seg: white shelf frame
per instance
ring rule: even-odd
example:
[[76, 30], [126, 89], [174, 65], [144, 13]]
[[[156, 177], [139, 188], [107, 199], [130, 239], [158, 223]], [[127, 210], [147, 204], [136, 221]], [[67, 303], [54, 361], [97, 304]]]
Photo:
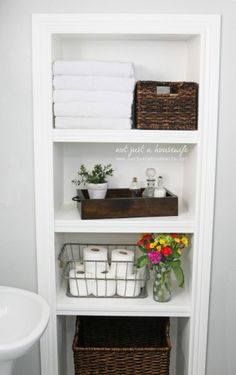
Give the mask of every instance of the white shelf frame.
[[105, 143], [153, 143], [155, 139], [158, 143], [187, 144], [198, 144], [198, 131], [174, 131], [166, 130], [168, 131], [148, 130], [137, 130], [135, 129], [123, 131], [111, 130], [80, 130], [74, 129], [70, 130], [66, 129], [52, 129], [52, 138], [54, 142], [77, 142], [84, 143], [82, 142]]
[[[211, 264], [213, 222], [217, 127], [218, 105], [219, 65], [220, 31], [220, 15], [212, 15], [104, 14], [38, 14], [33, 16], [33, 37], [32, 41], [33, 55], [33, 85], [34, 131], [35, 184], [37, 262], [38, 292], [47, 299], [51, 307], [51, 316], [49, 326], [41, 342], [41, 367], [42, 375], [58, 375], [57, 330], [57, 311], [55, 273], [55, 252], [54, 235], [56, 230], [72, 230], [79, 231], [83, 228], [72, 224], [69, 220], [60, 227], [54, 220], [53, 197], [53, 142], [100, 142], [102, 137], [102, 142], [127, 142], [126, 136], [130, 142], [152, 142], [152, 133], [146, 132], [129, 131], [128, 138], [125, 133], [116, 136], [110, 132], [90, 135], [87, 131], [66, 131], [52, 130], [51, 100], [52, 96], [51, 77], [51, 51], [53, 34], [111, 34], [154, 35], [161, 38], [168, 38], [174, 35], [178, 38], [197, 35], [201, 38], [200, 59], [200, 70], [199, 131], [186, 133], [178, 132], [163, 133], [157, 132], [159, 142], [186, 143], [198, 143], [197, 178], [198, 184], [195, 220], [193, 225], [194, 241], [193, 274], [192, 297], [190, 311], [190, 335], [189, 340], [188, 375], [205, 375], [205, 369]], [[167, 307], [165, 313], [171, 315], [171, 309]], [[90, 225], [83, 231], [89, 231]], [[160, 314], [157, 307], [156, 316]], [[95, 227], [100, 231], [99, 224]], [[170, 225], [170, 231], [174, 228]]]
[[78, 315], [78, 308], [82, 316], [83, 315], [108, 315], [112, 316], [116, 315], [123, 316], [156, 316], [158, 311], [158, 316], [183, 317], [191, 317], [191, 296], [186, 285], [184, 293], [177, 287], [173, 292], [173, 297], [168, 304], [158, 304], [153, 300], [152, 293], [152, 281], [149, 281], [147, 285], [148, 295], [146, 298], [81, 298], [71, 298], [65, 295], [65, 288], [58, 289], [57, 298], [57, 315]]
[[172, 232], [181, 233], [195, 233], [195, 224], [193, 216], [186, 212], [181, 212], [181, 207], [179, 210], [179, 216], [170, 217], [133, 218], [98, 220], [81, 220], [79, 214], [77, 207], [75, 203], [65, 204], [60, 208], [59, 213], [55, 212], [55, 232], [58, 233], [62, 232], [67, 233], [71, 233], [75, 232], [80, 233], [91, 233], [91, 226], [93, 229], [93, 233], [134, 233], [153, 232], [160, 231], [164, 233]]

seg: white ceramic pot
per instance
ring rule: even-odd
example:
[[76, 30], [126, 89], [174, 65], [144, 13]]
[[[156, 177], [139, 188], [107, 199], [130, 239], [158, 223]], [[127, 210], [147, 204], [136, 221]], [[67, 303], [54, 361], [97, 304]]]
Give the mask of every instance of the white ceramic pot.
[[87, 184], [87, 188], [90, 200], [91, 199], [104, 199], [106, 195], [108, 185], [107, 181], [106, 183], [102, 183], [96, 184], [93, 183]]

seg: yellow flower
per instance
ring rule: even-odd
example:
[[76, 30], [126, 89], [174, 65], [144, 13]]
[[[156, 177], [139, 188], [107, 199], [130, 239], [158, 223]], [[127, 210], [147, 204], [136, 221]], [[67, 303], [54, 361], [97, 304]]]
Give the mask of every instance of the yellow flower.
[[151, 243], [150, 242], [150, 247], [151, 249], [155, 248], [155, 242]]
[[159, 241], [161, 245], [165, 246], [166, 245], [166, 241], [164, 239], [160, 239]]
[[182, 239], [183, 244], [186, 246], [188, 246], [188, 239], [185, 235]]
[[180, 239], [176, 237], [175, 239], [174, 237], [174, 239], [176, 243], [180, 243]]
[[161, 246], [159, 246], [161, 245], [157, 246], [157, 251], [159, 251], [160, 253], [161, 249]]

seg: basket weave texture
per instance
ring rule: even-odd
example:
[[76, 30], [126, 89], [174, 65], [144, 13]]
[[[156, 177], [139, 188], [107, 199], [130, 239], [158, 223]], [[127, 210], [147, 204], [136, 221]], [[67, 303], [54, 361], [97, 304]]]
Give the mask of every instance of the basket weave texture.
[[170, 352], [171, 348], [169, 336], [169, 318], [111, 317], [78, 317], [76, 323], [76, 332], [73, 343], [75, 375], [147, 375], [169, 375]]
[[[135, 94], [135, 127], [141, 129], [175, 130], [197, 130], [198, 99], [198, 84], [193, 82], [168, 82], [146, 81], [138, 81], [136, 85]], [[158, 94], [157, 87], [170, 87], [170, 94]]]

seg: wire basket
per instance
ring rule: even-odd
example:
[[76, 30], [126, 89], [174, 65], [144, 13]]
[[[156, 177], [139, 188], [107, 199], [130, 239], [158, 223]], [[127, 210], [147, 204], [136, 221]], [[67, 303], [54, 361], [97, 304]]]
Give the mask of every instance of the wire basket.
[[[96, 246], [94, 245], [75, 243], [67, 243], [63, 245], [58, 258], [63, 269], [62, 276], [67, 282], [67, 296], [72, 297], [101, 297], [137, 298], [143, 298], [147, 296], [146, 284], [149, 274], [147, 267], [140, 268], [136, 268], [135, 263], [138, 250], [137, 245], [119, 245], [115, 244], [96, 245], [108, 248], [108, 256], [107, 260], [83, 260], [83, 249], [88, 246]], [[134, 251], [134, 261], [125, 261], [111, 260], [111, 254], [113, 250], [118, 248], [123, 250]]]
[[75, 371], [75, 375], [80, 374], [87, 375], [96, 374], [137, 375], [150, 374], [169, 375], [169, 369], [171, 345], [169, 334], [169, 318], [163, 317], [159, 318], [153, 317], [77, 317], [76, 328], [73, 345]]

